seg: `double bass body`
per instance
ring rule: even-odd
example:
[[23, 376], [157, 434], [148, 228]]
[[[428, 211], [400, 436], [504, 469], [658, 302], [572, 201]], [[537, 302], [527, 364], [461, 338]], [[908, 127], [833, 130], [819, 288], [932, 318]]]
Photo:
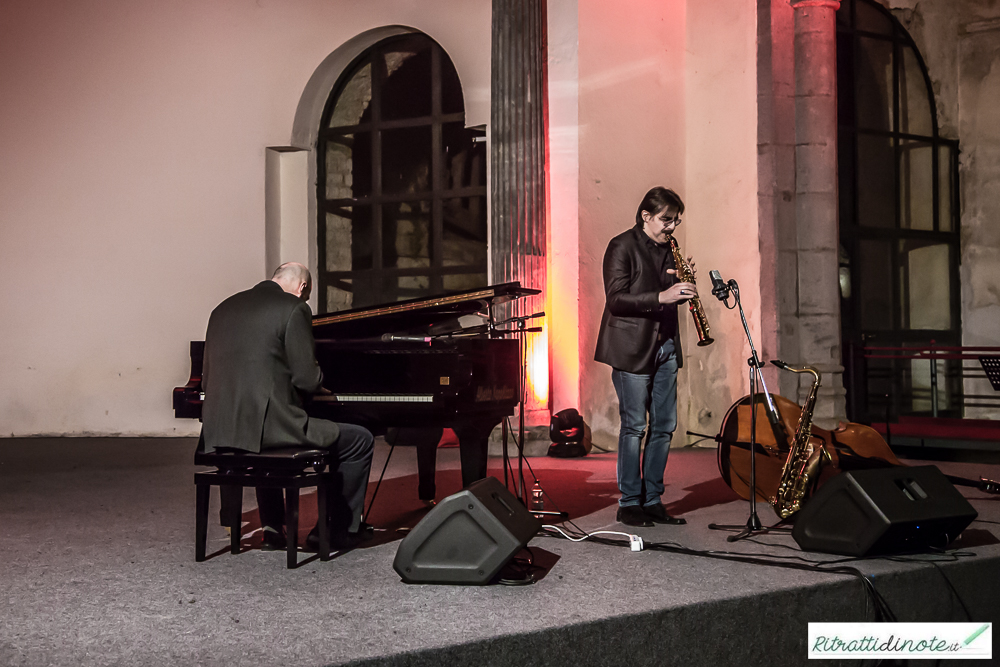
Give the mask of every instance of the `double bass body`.
[[[828, 461], [819, 467], [818, 476], [811, 480], [810, 487], [814, 488], [833, 476], [845, 470], [902, 465], [880, 435], [870, 427], [855, 423], [846, 423], [832, 431], [812, 425], [809, 436], [814, 452], [825, 451]], [[762, 396], [757, 396], [758, 408], [755, 433], [756, 495], [758, 501], [769, 502], [777, 495], [794, 436], [797, 432], [802, 409], [798, 404], [782, 396], [771, 394], [779, 417], [779, 425], [772, 425], [764, 413], [765, 402]], [[718, 437], [718, 466], [723, 479], [741, 498], [750, 499], [750, 458], [751, 406], [749, 396], [745, 396], [731, 407], [724, 418]]]

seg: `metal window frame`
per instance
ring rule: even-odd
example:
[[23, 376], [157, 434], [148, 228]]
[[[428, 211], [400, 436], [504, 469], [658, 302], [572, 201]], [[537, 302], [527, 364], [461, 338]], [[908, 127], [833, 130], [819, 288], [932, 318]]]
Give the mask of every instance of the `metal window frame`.
[[[892, 42], [892, 118], [890, 131], [859, 127], [857, 98], [852, 91], [849, 118], [839, 117], [838, 132], [850, 141], [839, 141], [839, 160], [849, 163], [849, 176], [852, 180], [848, 215], [841, 211], [839, 239], [850, 257], [858, 260], [862, 241], [877, 240], [888, 242], [891, 248], [892, 302], [892, 331], [869, 331], [863, 328], [860, 316], [861, 272], [856, 266], [851, 269], [851, 289], [854, 296], [850, 302], [842, 300], [842, 332], [848, 381], [848, 404], [851, 419], [869, 421], [873, 418], [884, 419], [869, 402], [867, 368], [858, 353], [868, 339], [886, 345], [926, 344], [932, 341], [944, 345], [961, 345], [959, 172], [958, 168], [959, 142], [939, 136], [936, 101], [926, 64], [912, 37], [889, 11], [871, 0], [845, 0], [841, 6], [842, 18], [837, 23], [838, 37], [848, 36], [851, 50], [850, 62], [838, 61], [838, 82], [849, 81], [853, 88], [860, 59], [860, 37]], [[908, 240], [929, 241], [945, 244], [949, 247], [951, 329], [937, 331], [907, 329], [904, 267], [900, 249], [901, 243]], [[890, 138], [893, 154], [893, 190], [895, 218], [891, 227], [868, 227], [860, 225], [859, 142], [863, 136]], [[931, 165], [933, 230], [902, 228], [901, 181], [901, 159], [905, 141], [926, 142], [932, 150]], [[905, 101], [899, 92], [905, 49], [911, 49], [926, 87], [931, 118], [931, 136], [900, 131], [901, 112]], [[892, 27], [892, 36], [857, 29], [855, 5], [864, 3], [887, 16]], [[891, 408], [895, 414], [911, 414], [902, 405], [906, 370], [894, 363]], [[950, 231], [941, 231], [941, 169], [950, 171]], [[961, 382], [952, 387], [957, 399], [952, 403], [961, 405]], [[948, 165], [942, 165], [942, 147], [948, 148]], [[839, 71], [845, 66], [852, 68], [849, 72]], [[959, 416], [954, 409], [948, 415]], [[838, 39], [838, 47], [846, 40]]]
[[[444, 265], [444, 200], [482, 196], [484, 212], [486, 208], [487, 185], [444, 188], [444, 167], [446, 163], [443, 142], [443, 129], [446, 124], [465, 123], [465, 112], [442, 113], [443, 67], [455, 68], [441, 46], [427, 35], [416, 33], [388, 38], [374, 45], [361, 54], [346, 68], [333, 88], [323, 113], [316, 146], [317, 170], [316, 194], [317, 202], [317, 258], [318, 313], [328, 313], [326, 295], [328, 286], [351, 290], [351, 282], [360, 278], [375, 284], [386, 278], [405, 276], [428, 276], [429, 288], [413, 291], [397, 289], [399, 299], [443, 292], [445, 276], [487, 273], [487, 260], [472, 265]], [[406, 48], [431, 49], [431, 114], [383, 121], [381, 98], [387, 75], [385, 52]], [[382, 180], [384, 131], [418, 127], [431, 127], [430, 189], [419, 193], [385, 193]], [[384, 207], [390, 204], [427, 202], [431, 202], [429, 266], [408, 268], [383, 266], [383, 237]], [[328, 143], [338, 137], [359, 132], [370, 132], [371, 148], [372, 189], [368, 196], [347, 199], [326, 197], [326, 156]], [[326, 216], [348, 207], [370, 207], [372, 232], [372, 268], [363, 270], [331, 271], [326, 269]], [[359, 69], [371, 63], [371, 116], [368, 122], [347, 126], [329, 127], [330, 118], [345, 87]], [[384, 300], [380, 293], [375, 301]]]

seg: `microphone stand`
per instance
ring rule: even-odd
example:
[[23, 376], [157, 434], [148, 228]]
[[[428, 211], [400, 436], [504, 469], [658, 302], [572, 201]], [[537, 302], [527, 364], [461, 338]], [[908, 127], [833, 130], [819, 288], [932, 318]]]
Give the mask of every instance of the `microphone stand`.
[[[756, 431], [758, 379], [768, 407], [768, 416], [774, 425], [779, 416], [760, 370], [763, 366], [757, 354], [741, 303], [738, 283], [733, 279], [722, 285], [721, 279], [712, 293], [730, 309], [738, 307], [746, 337], [750, 346], [751, 356], [746, 360], [749, 367], [749, 393], [751, 406], [750, 455], [750, 514], [745, 526], [710, 524], [708, 529], [719, 530], [742, 530], [738, 534], [727, 537], [727, 542], [733, 542], [767, 532], [763, 527], [756, 510]], [[735, 301], [735, 306], [729, 306], [728, 299], [731, 292]]]
[[[528, 508], [527, 494], [523, 474], [524, 444], [524, 421], [526, 366], [527, 362], [526, 355], [525, 334], [543, 331], [542, 327], [526, 327], [527, 320], [545, 316], [544, 311], [530, 315], [524, 316], [513, 316], [495, 324], [491, 324], [491, 336], [512, 334], [518, 337], [519, 345], [519, 355], [521, 359], [521, 376], [519, 400], [519, 432], [517, 441], [518, 449], [518, 472], [515, 487], [515, 496], [524, 506]], [[507, 472], [510, 465], [507, 449], [507, 425], [508, 421], [505, 417], [502, 423], [504, 470], [504, 481], [506, 487], [508, 477]], [[514, 328], [508, 329], [498, 329], [496, 325], [512, 323], [516, 324]]]

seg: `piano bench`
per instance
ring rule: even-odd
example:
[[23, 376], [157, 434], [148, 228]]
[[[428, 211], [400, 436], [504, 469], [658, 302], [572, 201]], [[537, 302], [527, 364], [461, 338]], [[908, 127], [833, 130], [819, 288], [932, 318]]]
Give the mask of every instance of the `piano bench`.
[[327, 499], [332, 477], [328, 469], [328, 452], [322, 449], [303, 447], [272, 448], [256, 453], [235, 449], [218, 449], [210, 454], [198, 450], [195, 455], [195, 466], [214, 466], [216, 470], [195, 472], [194, 479], [197, 488], [196, 507], [196, 562], [203, 562], [206, 558], [207, 534], [210, 488], [217, 485], [228, 511], [224, 520], [229, 522], [231, 540], [230, 551], [234, 554], [239, 554], [242, 534], [242, 502], [243, 488], [279, 488], [285, 491], [285, 521], [287, 568], [297, 567], [299, 504], [299, 489], [316, 486], [318, 503], [319, 555], [321, 560], [330, 560], [330, 547], [327, 517]]

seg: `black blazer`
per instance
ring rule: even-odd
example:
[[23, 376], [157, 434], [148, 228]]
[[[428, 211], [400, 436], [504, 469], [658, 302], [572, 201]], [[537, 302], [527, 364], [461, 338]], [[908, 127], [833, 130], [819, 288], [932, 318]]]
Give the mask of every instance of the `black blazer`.
[[[643, 245], [646, 241], [642, 228], [637, 225], [615, 237], [610, 241], [604, 257], [603, 272], [606, 300], [596, 347], [595, 360], [626, 372], [646, 374], [653, 372], [658, 337], [664, 308], [676, 309], [676, 305], [662, 306], [658, 301], [658, 295], [662, 288], [658, 268]], [[675, 333], [674, 340], [679, 367], [682, 363], [679, 334]], [[669, 267], [674, 263], [668, 259]]]
[[261, 446], [306, 445], [327, 447], [339, 438], [339, 428], [334, 422], [310, 418], [303, 408], [302, 394], [313, 394], [321, 388], [322, 372], [315, 357], [311, 312], [308, 305], [269, 279], [224, 301], [211, 313], [206, 334], [202, 383], [205, 396], [202, 413], [205, 451], [210, 452], [221, 446], [260, 452]]

